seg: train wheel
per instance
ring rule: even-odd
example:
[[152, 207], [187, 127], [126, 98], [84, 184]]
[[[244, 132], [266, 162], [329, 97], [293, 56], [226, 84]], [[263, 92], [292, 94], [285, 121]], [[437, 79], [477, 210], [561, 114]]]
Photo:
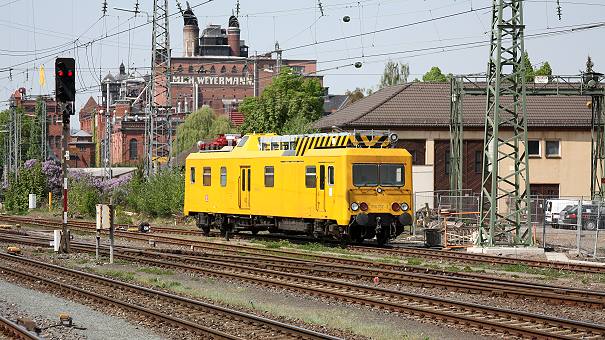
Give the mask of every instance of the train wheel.
[[383, 232], [380, 233], [376, 235], [377, 243], [380, 246], [385, 246], [389, 239], [387, 235]]
[[255, 236], [256, 235], [257, 235], [259, 231], [257, 229], [253, 229], [252, 231], [251, 229], [251, 234]]
[[206, 226], [202, 226], [201, 229], [204, 236], [209, 236], [210, 234], [210, 226], [204, 225]]

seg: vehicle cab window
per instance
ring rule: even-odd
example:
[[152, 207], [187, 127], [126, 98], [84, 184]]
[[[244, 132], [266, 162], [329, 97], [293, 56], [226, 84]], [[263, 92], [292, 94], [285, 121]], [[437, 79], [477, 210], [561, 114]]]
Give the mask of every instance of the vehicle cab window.
[[333, 186], [334, 184], [334, 166], [328, 166], [328, 184], [329, 186]]

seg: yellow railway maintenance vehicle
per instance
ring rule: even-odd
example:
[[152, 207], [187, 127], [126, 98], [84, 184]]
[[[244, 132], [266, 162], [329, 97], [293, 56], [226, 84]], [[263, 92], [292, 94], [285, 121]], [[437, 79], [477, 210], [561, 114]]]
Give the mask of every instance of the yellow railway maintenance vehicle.
[[330, 237], [346, 242], [350, 240], [357, 242], [375, 238], [382, 245], [401, 234], [405, 226], [412, 224], [412, 158], [408, 150], [391, 147], [398, 137], [394, 134], [369, 131], [280, 136], [272, 134], [253, 134], [244, 136], [235, 147], [225, 147], [221, 150], [208, 150], [190, 154], [186, 161], [184, 214], [196, 217], [198, 227], [207, 235], [213, 225], [226, 234], [247, 230], [253, 233], [264, 230], [274, 233], [305, 234], [319, 238]]

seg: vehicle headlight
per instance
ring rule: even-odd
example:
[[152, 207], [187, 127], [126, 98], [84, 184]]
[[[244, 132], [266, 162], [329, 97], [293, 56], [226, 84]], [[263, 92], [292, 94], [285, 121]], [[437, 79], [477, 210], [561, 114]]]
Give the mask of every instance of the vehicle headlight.
[[359, 204], [355, 202], [353, 202], [350, 207], [352, 211], [358, 211], [359, 209]]
[[408, 204], [404, 202], [405, 203], [401, 203], [400, 206], [402, 211], [407, 211], [409, 209], [409, 205]]

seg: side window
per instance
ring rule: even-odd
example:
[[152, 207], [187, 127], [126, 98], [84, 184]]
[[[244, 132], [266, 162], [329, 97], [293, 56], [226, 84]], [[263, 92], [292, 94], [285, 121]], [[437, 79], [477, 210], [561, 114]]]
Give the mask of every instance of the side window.
[[306, 169], [305, 178], [305, 182], [306, 188], [315, 188], [316, 186], [316, 167], [314, 166], [307, 166]]
[[242, 186], [241, 191], [245, 191], [246, 189], [246, 170], [243, 168], [242, 168], [241, 183]]
[[328, 166], [328, 184], [329, 186], [333, 186], [334, 184], [334, 166]]
[[203, 170], [203, 185], [206, 186], [211, 186], [211, 168], [209, 167], [204, 167]]
[[220, 170], [220, 185], [223, 187], [225, 187], [227, 182], [227, 171], [226, 167], [221, 167]]
[[190, 170], [190, 183], [193, 184], [195, 183], [195, 167], [191, 167]]
[[265, 166], [264, 179], [264, 183], [265, 187], [274, 187], [274, 167], [272, 166]]

